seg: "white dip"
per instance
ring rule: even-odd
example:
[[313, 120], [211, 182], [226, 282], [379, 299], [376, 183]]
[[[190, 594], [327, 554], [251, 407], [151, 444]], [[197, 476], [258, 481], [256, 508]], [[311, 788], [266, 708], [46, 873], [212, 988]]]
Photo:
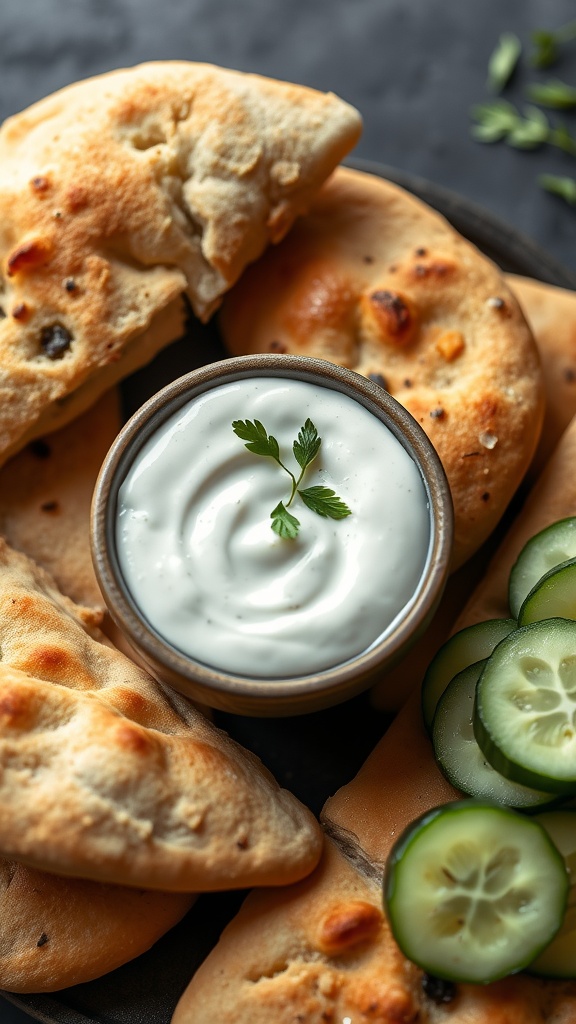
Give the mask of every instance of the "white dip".
[[[426, 493], [417, 466], [387, 427], [359, 403], [332, 389], [280, 378], [258, 377], [219, 386], [184, 406], [153, 434], [136, 457], [121, 487], [118, 500], [117, 547], [121, 569], [134, 601], [155, 631], [177, 649], [203, 663], [234, 674], [261, 677], [297, 676], [333, 667], [366, 650], [386, 632], [416, 592], [428, 556], [431, 524]], [[301, 487], [330, 486], [353, 512], [341, 521], [320, 517], [296, 497], [289, 510], [301, 523], [297, 539], [281, 539], [271, 528], [270, 512], [290, 495], [291, 479], [272, 459], [251, 454], [232, 430], [232, 421], [258, 419], [279, 442], [281, 460], [297, 475], [292, 444], [308, 416], [322, 439], [319, 455], [306, 471]]]

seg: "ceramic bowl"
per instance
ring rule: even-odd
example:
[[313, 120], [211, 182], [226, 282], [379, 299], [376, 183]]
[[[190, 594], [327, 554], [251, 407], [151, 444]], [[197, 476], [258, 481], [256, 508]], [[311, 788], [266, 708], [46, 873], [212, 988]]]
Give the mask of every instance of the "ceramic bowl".
[[[123, 428], [106, 457], [95, 490], [92, 511], [92, 551], [98, 581], [113, 619], [156, 677], [192, 699], [222, 710], [246, 715], [279, 716], [304, 713], [338, 703], [360, 692], [399, 660], [428, 624], [440, 599], [447, 576], [451, 552], [453, 529], [453, 513], [449, 489], [440, 460], [422, 428], [383, 387], [349, 370], [315, 358], [281, 355], [254, 355], [228, 359], [206, 365], [173, 382], [145, 403]], [[122, 575], [116, 545], [118, 491], [134, 459], [155, 430], [189, 401], [218, 386], [256, 375], [299, 380], [335, 390], [357, 401], [385, 424], [412, 458], [424, 483], [430, 521], [430, 538], [424, 571], [413, 597], [386, 633], [365, 651], [336, 666], [310, 674], [284, 678], [251, 678], [220, 670], [184, 654], [161, 636], [140, 611]]]

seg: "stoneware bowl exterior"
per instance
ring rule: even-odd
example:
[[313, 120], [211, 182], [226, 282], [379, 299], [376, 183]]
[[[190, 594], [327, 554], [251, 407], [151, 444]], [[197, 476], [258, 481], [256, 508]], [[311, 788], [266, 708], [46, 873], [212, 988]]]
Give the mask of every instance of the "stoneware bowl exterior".
[[[222, 710], [245, 715], [282, 716], [314, 711], [342, 701], [364, 690], [377, 675], [382, 675], [397, 662], [427, 626], [439, 602], [447, 576], [452, 545], [453, 515], [450, 493], [442, 465], [427, 436], [411, 415], [378, 384], [333, 363], [308, 357], [263, 354], [231, 358], [207, 365], [174, 381], [144, 404], [124, 427], [108, 453], [96, 486], [92, 509], [92, 550], [97, 577], [112, 617], [156, 677], [192, 699]], [[364, 653], [330, 669], [302, 677], [266, 679], [232, 675], [191, 659], [162, 638], [143, 617], [129, 592], [121, 572], [116, 551], [115, 528], [118, 491], [137, 453], [162, 423], [192, 399], [213, 388], [237, 380], [257, 376], [286, 377], [337, 390], [360, 403], [384, 423], [412, 457], [422, 477], [429, 504], [431, 535], [426, 567], [415, 600], [404, 610], [391, 631]]]

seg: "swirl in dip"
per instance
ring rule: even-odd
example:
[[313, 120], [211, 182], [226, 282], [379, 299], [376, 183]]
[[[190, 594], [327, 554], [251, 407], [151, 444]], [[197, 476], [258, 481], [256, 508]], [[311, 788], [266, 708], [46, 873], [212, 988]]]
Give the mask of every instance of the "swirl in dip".
[[[180, 652], [215, 669], [255, 678], [286, 678], [310, 674], [337, 666], [367, 650], [393, 627], [399, 615], [415, 597], [426, 565], [430, 544], [430, 513], [425, 487], [415, 462], [385, 424], [362, 405], [338, 391], [298, 380], [262, 376], [217, 386], [188, 402], [155, 431], [137, 454], [119, 490], [116, 544], [120, 567], [132, 598], [153, 629]], [[271, 528], [270, 512], [290, 495], [290, 478], [272, 459], [253, 455], [233, 432], [231, 424], [236, 419], [258, 419], [279, 442], [281, 460], [294, 472], [298, 470], [291, 447], [307, 416], [312, 419], [322, 440], [319, 454], [307, 470], [301, 486], [330, 486], [351, 509], [352, 515], [339, 521], [318, 516], [297, 497], [289, 509], [301, 523], [296, 539], [281, 539]]]

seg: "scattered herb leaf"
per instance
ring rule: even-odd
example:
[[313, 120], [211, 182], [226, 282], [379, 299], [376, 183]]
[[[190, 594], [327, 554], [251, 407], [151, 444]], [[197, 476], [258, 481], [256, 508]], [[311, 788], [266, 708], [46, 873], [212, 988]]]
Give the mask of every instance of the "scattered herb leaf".
[[298, 492], [307, 507], [322, 517], [328, 517], [334, 519], [341, 519], [346, 517], [352, 513], [349, 507], [337, 496], [333, 490], [324, 486], [313, 486]]
[[271, 515], [272, 522], [271, 527], [281, 538], [288, 539], [295, 539], [298, 533], [300, 524], [298, 519], [288, 512], [284, 505], [281, 501], [272, 512]]
[[576, 107], [576, 87], [571, 86], [557, 79], [552, 79], [543, 83], [533, 83], [528, 86], [526, 91], [529, 98], [543, 106], [558, 109], [568, 109]]
[[541, 69], [549, 68], [558, 58], [559, 45], [572, 40], [576, 38], [576, 22], [572, 22], [556, 30], [539, 29], [532, 33], [532, 41], [536, 49], [531, 58], [532, 65]]
[[576, 157], [576, 140], [570, 133], [565, 125], [559, 124], [555, 127], [550, 125], [544, 113], [536, 107], [528, 106], [524, 109], [524, 115], [520, 114], [512, 104], [506, 101], [499, 100], [492, 103], [478, 105], [472, 108], [471, 115], [476, 123], [470, 131], [476, 140], [485, 143], [490, 143], [504, 140], [513, 147], [523, 149], [533, 149], [546, 143], [557, 147]]
[[322, 486], [315, 486], [302, 490], [298, 489], [307, 468], [316, 457], [320, 449], [321, 441], [316, 428], [311, 419], [307, 418], [292, 446], [293, 454], [301, 470], [298, 478], [281, 462], [278, 442], [266, 429], [260, 421], [240, 420], [233, 421], [232, 428], [235, 434], [245, 442], [245, 447], [254, 454], [273, 458], [277, 463], [291, 478], [292, 486], [290, 497], [286, 504], [280, 502], [270, 514], [272, 521], [271, 528], [281, 537], [287, 539], [295, 539], [298, 533], [301, 522], [287, 511], [297, 492], [309, 509], [326, 518], [341, 519], [351, 514], [349, 507], [329, 488]]
[[562, 198], [571, 205], [576, 206], [576, 179], [548, 174], [543, 174], [538, 177], [538, 184], [545, 190]]
[[498, 43], [489, 60], [488, 67], [488, 77], [487, 86], [493, 93], [500, 93], [509, 81], [516, 67], [521, 54], [522, 47], [519, 39], [514, 33], [503, 33], [500, 37]]

